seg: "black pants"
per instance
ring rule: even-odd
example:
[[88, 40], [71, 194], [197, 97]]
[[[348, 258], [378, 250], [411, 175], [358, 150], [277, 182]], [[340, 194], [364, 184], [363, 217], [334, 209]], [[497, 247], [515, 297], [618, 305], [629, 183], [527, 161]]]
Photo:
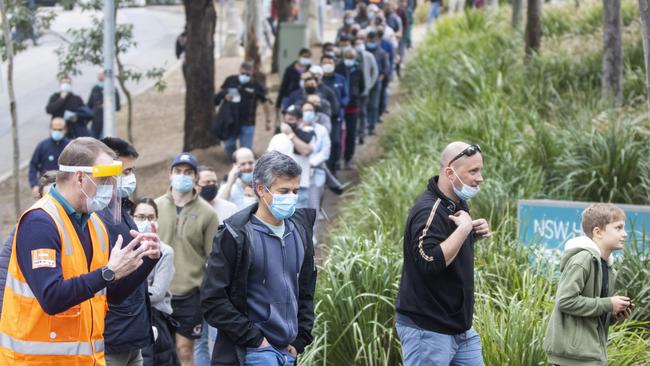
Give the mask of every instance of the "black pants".
[[346, 135], [344, 157], [346, 163], [351, 161], [353, 157], [355, 150], [356, 145], [357, 129], [359, 114], [359, 112], [354, 112], [345, 114], [346, 126]]
[[152, 324], [156, 327], [158, 335], [157, 339], [154, 345], [142, 349], [143, 361], [143, 366], [180, 366], [180, 362], [176, 353], [176, 347], [174, 335], [175, 321], [168, 315], [152, 307]]
[[331, 144], [331, 148], [330, 157], [327, 163], [328, 167], [332, 173], [335, 173], [337, 164], [340, 158], [341, 143], [342, 135], [342, 124], [340, 120], [336, 121], [332, 120], [332, 128], [330, 134]]

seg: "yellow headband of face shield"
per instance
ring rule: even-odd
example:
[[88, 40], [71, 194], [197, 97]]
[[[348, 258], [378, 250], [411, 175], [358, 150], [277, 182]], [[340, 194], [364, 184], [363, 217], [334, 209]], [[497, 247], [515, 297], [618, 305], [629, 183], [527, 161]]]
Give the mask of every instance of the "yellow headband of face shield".
[[91, 174], [92, 177], [116, 177], [121, 175], [123, 169], [121, 161], [113, 161], [113, 163], [105, 165], [83, 166], [75, 166], [59, 165], [59, 171], [72, 173], [77, 172], [82, 172], [86, 173]]

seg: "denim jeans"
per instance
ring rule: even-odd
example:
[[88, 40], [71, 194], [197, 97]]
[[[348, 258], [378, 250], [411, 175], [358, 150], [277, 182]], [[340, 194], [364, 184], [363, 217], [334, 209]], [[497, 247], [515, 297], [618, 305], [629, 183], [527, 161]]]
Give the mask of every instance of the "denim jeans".
[[205, 320], [202, 329], [202, 333], [199, 339], [195, 340], [194, 351], [195, 366], [209, 366], [211, 359], [213, 345], [216, 340], [217, 332], [216, 328], [209, 326]]
[[245, 360], [245, 366], [295, 366], [296, 358], [287, 351], [281, 351], [272, 346], [262, 348], [256, 349], [247, 349]]
[[379, 118], [380, 109], [381, 91], [382, 81], [378, 80], [370, 91], [369, 98], [368, 107], [367, 124], [367, 128], [369, 133], [373, 131], [377, 122]]
[[252, 148], [254, 138], [255, 126], [253, 125], [241, 125], [240, 129], [238, 134], [225, 140], [224, 143], [224, 150], [227, 158], [231, 159], [232, 155], [237, 149], [237, 139], [239, 139], [239, 147], [243, 147]]
[[106, 354], [105, 357], [107, 365], [112, 366], [143, 366], [143, 359], [142, 355], [141, 350], [135, 350], [135, 351], [113, 354]]
[[420, 365], [441, 366], [483, 366], [482, 351], [480, 336], [475, 332], [473, 328], [463, 333], [456, 335], [448, 335], [419, 329], [403, 324], [398, 321], [396, 324], [398, 335], [401, 341], [403, 356], [403, 362], [404, 366], [416, 366]]
[[440, 3], [441, 2], [437, 1], [431, 3], [431, 7], [428, 16], [427, 21], [427, 25], [430, 27], [435, 20], [437, 20], [440, 15]]

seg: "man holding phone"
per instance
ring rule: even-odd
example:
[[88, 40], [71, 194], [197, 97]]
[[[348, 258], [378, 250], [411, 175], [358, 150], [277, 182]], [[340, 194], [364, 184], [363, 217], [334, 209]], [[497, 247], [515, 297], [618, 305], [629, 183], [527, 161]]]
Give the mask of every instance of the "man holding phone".
[[219, 189], [217, 197], [229, 201], [236, 204], [238, 211], [257, 202], [252, 186], [253, 170], [255, 162], [255, 156], [252, 150], [248, 148], [242, 147], [234, 152], [232, 158], [234, 162], [231, 170], [228, 175], [226, 183]]
[[490, 229], [486, 219], [473, 219], [470, 215], [467, 201], [479, 194], [479, 186], [482, 182], [483, 160], [480, 147], [462, 142], [454, 142], [445, 147], [440, 160], [440, 175], [432, 178], [425, 191], [410, 211], [404, 236], [404, 263], [397, 303], [397, 329], [402, 345], [404, 366], [423, 365], [483, 365], [480, 336], [472, 329], [474, 295], [474, 244], [476, 240], [490, 236]]

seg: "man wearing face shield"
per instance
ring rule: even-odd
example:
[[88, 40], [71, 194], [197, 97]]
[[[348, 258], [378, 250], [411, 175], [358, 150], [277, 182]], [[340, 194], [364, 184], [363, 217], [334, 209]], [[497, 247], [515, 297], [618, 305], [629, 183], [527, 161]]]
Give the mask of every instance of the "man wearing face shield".
[[[107, 366], [133, 366], [142, 365], [143, 360], [141, 350], [153, 343], [153, 336], [151, 325], [151, 318], [150, 303], [147, 288], [147, 282], [143, 281], [130, 296], [120, 304], [110, 304], [108, 313], [106, 317], [104, 334]], [[98, 213], [106, 224], [110, 242], [120, 235], [125, 236], [132, 231], [140, 231], [130, 214], [134, 204], [130, 199], [136, 188], [135, 164], [139, 154], [132, 145], [123, 139], [112, 137], [107, 137], [100, 140], [115, 152], [118, 160], [122, 162], [122, 174], [118, 177], [117, 195], [121, 209], [121, 221], [117, 224], [109, 223], [110, 212], [103, 210]]]
[[471, 219], [467, 202], [479, 193], [479, 186], [482, 182], [483, 159], [480, 146], [455, 141], [446, 147], [440, 160], [440, 175], [432, 178], [429, 182], [426, 190], [410, 211], [404, 237], [404, 263], [397, 303], [397, 329], [402, 345], [404, 365], [483, 365], [480, 337], [472, 327], [474, 296], [474, 245], [477, 240], [491, 235], [486, 219]]
[[[0, 321], [0, 364], [7, 365], [42, 364], [59, 365], [105, 365], [104, 342], [104, 323], [108, 301], [112, 304], [120, 304], [144, 281], [160, 255], [158, 237], [154, 234], [142, 234], [132, 231], [127, 238], [119, 236], [114, 244], [110, 242], [105, 224], [95, 212], [108, 209], [112, 223], [120, 219], [114, 204], [118, 177], [122, 171], [122, 163], [114, 160], [115, 154], [100, 141], [90, 138], [79, 138], [69, 143], [59, 158], [59, 170], [55, 184], [46, 195], [23, 214], [17, 226], [6, 282], [2, 317]], [[122, 246], [123, 240], [131, 240], [127, 246]]]
[[226, 220], [215, 238], [201, 289], [202, 311], [207, 322], [218, 329], [219, 333], [213, 353], [213, 365], [217, 359], [220, 365], [295, 365], [296, 358], [313, 340], [314, 305], [313, 301], [316, 279], [312, 233], [316, 212], [311, 209], [296, 209], [300, 184], [301, 168], [292, 158], [277, 151], [270, 151], [261, 156], [255, 165], [254, 176], [255, 193], [259, 202], [243, 210]]

